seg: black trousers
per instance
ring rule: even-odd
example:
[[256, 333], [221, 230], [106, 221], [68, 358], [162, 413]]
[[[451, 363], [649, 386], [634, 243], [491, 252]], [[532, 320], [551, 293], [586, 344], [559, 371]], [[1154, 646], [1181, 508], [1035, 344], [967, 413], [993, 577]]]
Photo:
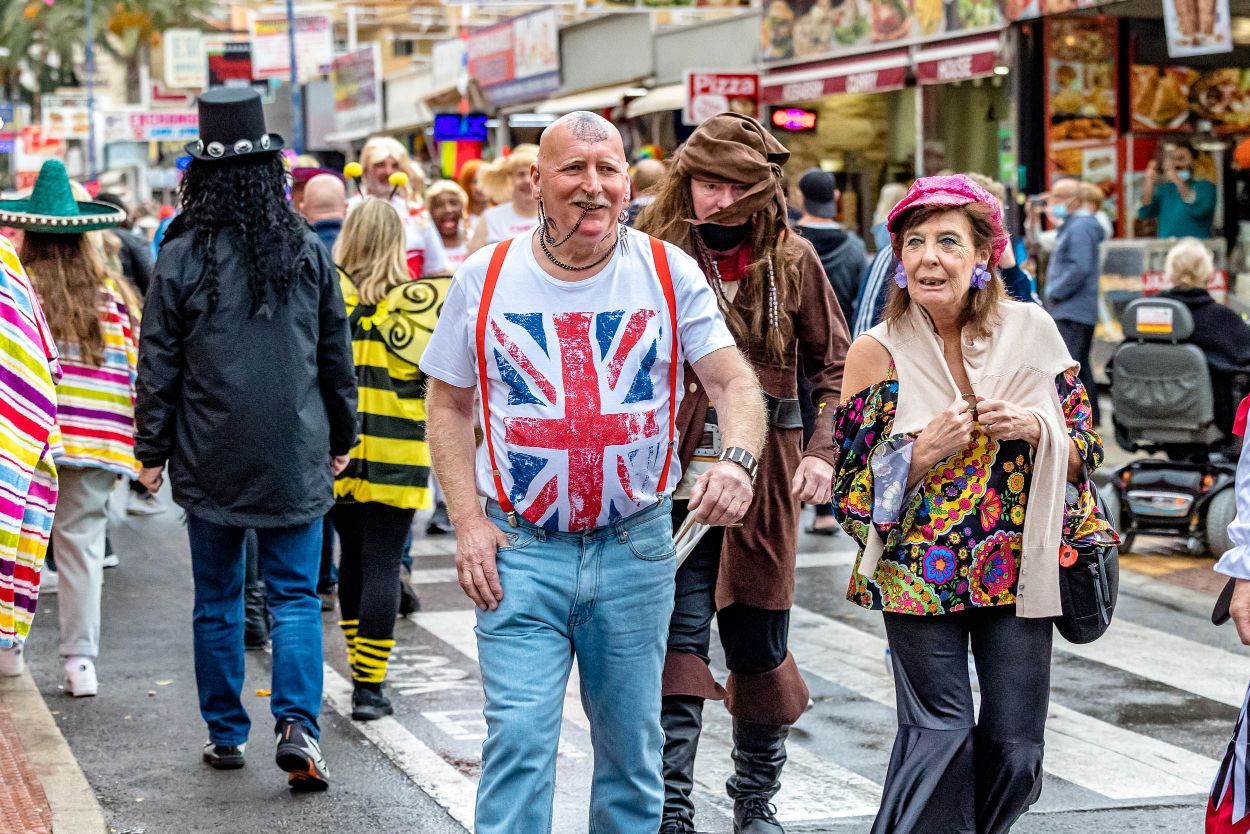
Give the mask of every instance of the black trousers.
[[[892, 652], [899, 726], [888, 769], [881, 808], [871, 830], [875, 834], [1003, 834], [1035, 800], [1041, 789], [1045, 723], [1048, 705], [1053, 624], [1050, 620], [1017, 618], [1014, 605], [936, 616], [885, 613], [884, 620]], [[967, 661], [969, 644], [973, 652], [982, 696], [980, 714], [975, 717]]]
[[399, 605], [401, 550], [416, 511], [373, 502], [335, 503], [329, 514], [339, 537], [341, 548], [338, 585], [339, 601], [343, 620], [359, 620], [358, 632], [361, 637], [373, 639], [387, 639], [392, 638]]
[[1080, 363], [1079, 378], [1085, 389], [1091, 405], [1094, 426], [1100, 425], [1100, 407], [1097, 386], [1090, 356], [1095, 329], [1094, 325], [1087, 325], [1064, 319], [1057, 319], [1056, 324], [1063, 340], [1072, 358]]
[[[761, 674], [775, 669], [785, 660], [788, 649], [789, 611], [767, 610], [736, 603], [716, 612], [715, 591], [723, 539], [723, 527], [710, 528], [677, 572], [675, 602], [669, 630], [668, 650], [697, 655], [706, 662], [709, 658], [712, 618], [716, 617], [729, 671], [744, 675]], [[688, 513], [688, 501], [674, 502], [673, 519], [675, 532]]]

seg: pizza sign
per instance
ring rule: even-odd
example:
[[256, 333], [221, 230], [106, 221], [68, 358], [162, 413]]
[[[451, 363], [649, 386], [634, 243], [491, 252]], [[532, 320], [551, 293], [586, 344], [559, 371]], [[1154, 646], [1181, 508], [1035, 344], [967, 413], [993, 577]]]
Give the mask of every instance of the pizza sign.
[[687, 70], [685, 78], [686, 102], [683, 111], [683, 123], [688, 126], [696, 126], [705, 120], [722, 112], [734, 112], [755, 118], [759, 118], [760, 88], [760, 74], [756, 72], [726, 72], [715, 70]]

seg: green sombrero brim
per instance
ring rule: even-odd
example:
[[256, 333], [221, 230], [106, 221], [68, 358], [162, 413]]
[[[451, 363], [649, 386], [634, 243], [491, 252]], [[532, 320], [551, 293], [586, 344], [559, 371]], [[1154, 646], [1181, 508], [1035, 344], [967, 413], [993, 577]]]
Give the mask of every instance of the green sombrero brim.
[[57, 216], [30, 211], [30, 199], [0, 200], [0, 225], [36, 232], [73, 234], [115, 227], [125, 220], [125, 212], [110, 204], [99, 202], [76, 202], [78, 214], [70, 216]]

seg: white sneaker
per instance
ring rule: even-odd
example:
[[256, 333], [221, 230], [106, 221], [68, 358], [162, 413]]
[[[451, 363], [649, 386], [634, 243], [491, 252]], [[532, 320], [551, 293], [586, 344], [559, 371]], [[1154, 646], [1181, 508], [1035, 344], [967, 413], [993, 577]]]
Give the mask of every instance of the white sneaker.
[[111, 552], [106, 554], [102, 562], [102, 568], [110, 568], [118, 566], [120, 563], [119, 559], [115, 552]]
[[155, 494], [149, 493], [141, 494], [129, 491], [128, 495], [126, 511], [128, 515], [153, 515], [165, 512], [167, 508]]
[[7, 648], [0, 648], [0, 676], [9, 677], [21, 676], [25, 668], [24, 657], [24, 649], [20, 644]]
[[74, 697], [80, 697], [95, 696], [98, 691], [98, 681], [93, 660], [87, 657], [78, 656], [67, 658], [65, 664], [66, 681], [65, 686], [66, 691]]
[[45, 566], [41, 574], [41, 580], [39, 590], [40, 596], [48, 596], [57, 594], [59, 583], [59, 577], [57, 572], [49, 569]]

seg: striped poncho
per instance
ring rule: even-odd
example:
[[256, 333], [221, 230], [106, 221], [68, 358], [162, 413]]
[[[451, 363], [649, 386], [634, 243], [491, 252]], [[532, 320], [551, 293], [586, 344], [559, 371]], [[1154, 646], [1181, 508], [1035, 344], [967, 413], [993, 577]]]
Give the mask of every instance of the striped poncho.
[[98, 367], [85, 360], [79, 345], [59, 344], [63, 376], [57, 387], [58, 404], [56, 426], [51, 439], [54, 460], [58, 466], [100, 468], [128, 477], [136, 475], [139, 467], [134, 455], [134, 405], [137, 370], [137, 341], [130, 322], [132, 315], [116, 282], [108, 277], [102, 286], [97, 306], [104, 344], [103, 361]]
[[57, 496], [57, 478], [49, 447], [56, 411], [55, 384], [60, 375], [55, 346], [31, 285], [10, 242], [0, 235], [0, 648], [23, 642], [29, 631], [36, 605], [42, 565], [47, 548]]
[[359, 441], [351, 451], [349, 464], [334, 482], [336, 499], [380, 503], [404, 509], [427, 509], [433, 505], [429, 486], [431, 465], [426, 432], [425, 377], [417, 365], [434, 328], [451, 279], [435, 278], [405, 283], [391, 290], [377, 305], [360, 305], [356, 286], [340, 273], [340, 281], [349, 319], [358, 387]]

